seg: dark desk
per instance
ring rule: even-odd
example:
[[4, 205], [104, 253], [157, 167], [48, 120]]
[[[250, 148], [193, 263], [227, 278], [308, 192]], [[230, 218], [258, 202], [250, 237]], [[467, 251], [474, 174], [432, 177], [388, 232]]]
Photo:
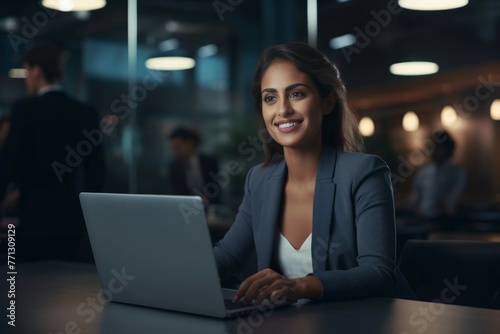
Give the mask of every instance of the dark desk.
[[[273, 333], [358, 333], [411, 334], [415, 333], [438, 334], [465, 334], [500, 333], [500, 311], [440, 304], [381, 298], [329, 303], [306, 303], [274, 310], [265, 310], [230, 320], [224, 320], [115, 303], [109, 303], [102, 307], [99, 302], [100, 287], [95, 269], [88, 265], [60, 262], [21, 263], [17, 266], [16, 293], [16, 328], [7, 326], [5, 314], [7, 297], [6, 280], [2, 279], [0, 283], [2, 298], [2, 310], [0, 333], [108, 333], [113, 334], [134, 333], [199, 333], [203, 334], [218, 333], [240, 333], [244, 334]], [[7, 273], [6, 267], [2, 266], [1, 271]]]

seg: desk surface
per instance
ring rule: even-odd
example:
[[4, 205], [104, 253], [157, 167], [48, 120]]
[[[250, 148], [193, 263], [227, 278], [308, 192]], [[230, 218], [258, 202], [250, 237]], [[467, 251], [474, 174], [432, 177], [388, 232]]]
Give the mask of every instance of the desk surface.
[[[411, 334], [415, 333], [438, 334], [465, 334], [500, 333], [500, 311], [494, 310], [384, 298], [378, 298], [341, 302], [319, 303], [304, 303], [275, 310], [264, 310], [229, 320], [217, 319], [161, 310], [115, 303], [107, 303], [101, 306], [99, 281], [94, 266], [61, 262], [36, 262], [17, 265], [16, 290], [16, 328], [8, 326], [5, 315], [7, 304], [7, 288], [5, 279], [0, 280], [2, 314], [0, 328], [0, 333], [121, 333], [249, 333], [358, 333]], [[3, 265], [0, 269], [6, 274], [7, 268]]]

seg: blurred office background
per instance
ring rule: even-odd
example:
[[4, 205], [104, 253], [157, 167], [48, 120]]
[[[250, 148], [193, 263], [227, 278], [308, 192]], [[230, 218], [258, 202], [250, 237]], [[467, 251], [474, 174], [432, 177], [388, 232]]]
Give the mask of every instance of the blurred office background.
[[[12, 102], [25, 96], [24, 83], [12, 69], [22, 68], [22, 56], [25, 51], [43, 42], [56, 42], [66, 50], [67, 68], [63, 86], [72, 95], [95, 106], [99, 110], [104, 137], [107, 168], [105, 192], [168, 193], [169, 185], [167, 167], [172, 157], [167, 135], [178, 125], [195, 125], [203, 138], [202, 151], [219, 157], [221, 171], [225, 171], [230, 161], [236, 161], [239, 168], [221, 188], [225, 205], [235, 212], [242, 197], [246, 171], [261, 160], [262, 153], [256, 144], [257, 127], [249, 88], [255, 66], [262, 48], [281, 42], [300, 41], [313, 43], [337, 63], [348, 89], [350, 102], [361, 119], [367, 152], [379, 155], [388, 163], [393, 172], [398, 223], [401, 232], [417, 236], [420, 230], [412, 229], [411, 184], [417, 168], [429, 162], [429, 138], [435, 129], [446, 129], [458, 143], [453, 162], [463, 166], [467, 173], [467, 183], [458, 208], [462, 226], [453, 233], [456, 238], [482, 238], [494, 241], [500, 228], [500, 153], [497, 147], [500, 140], [500, 74], [500, 2], [495, 0], [470, 0], [466, 6], [450, 10], [426, 11], [402, 9], [395, 0], [278, 0], [274, 1], [256, 0], [137, 0], [108, 0], [103, 8], [89, 11], [52, 11], [33, 0], [4, 0], [0, 5], [0, 116], [7, 116]], [[145, 61], [155, 56], [187, 56], [197, 61], [192, 69], [160, 71], [146, 68]], [[438, 65], [437, 72], [425, 75], [396, 75], [390, 72], [391, 64], [415, 60], [432, 62]], [[70, 1], [60, 1], [67, 10]]]

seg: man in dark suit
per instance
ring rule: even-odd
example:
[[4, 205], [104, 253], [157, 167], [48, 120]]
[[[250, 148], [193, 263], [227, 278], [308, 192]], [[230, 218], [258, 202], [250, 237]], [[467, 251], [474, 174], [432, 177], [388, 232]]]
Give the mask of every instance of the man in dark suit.
[[76, 260], [86, 237], [86, 232], [78, 196], [80, 191], [100, 191], [103, 185], [104, 175], [104, 161], [102, 147], [103, 135], [99, 128], [99, 122], [96, 110], [75, 100], [63, 92], [60, 85], [63, 69], [62, 53], [56, 45], [46, 44], [30, 50], [24, 57], [24, 66], [28, 73], [25, 82], [29, 98], [14, 103], [10, 116], [11, 125], [0, 160], [0, 197], [4, 194], [8, 183], [14, 181], [20, 190], [20, 225], [17, 229], [16, 254], [18, 261], [27, 260], [54, 259]]
[[174, 160], [169, 167], [170, 180], [173, 192], [179, 195], [197, 195], [203, 198], [206, 204], [211, 204], [220, 203], [220, 197], [221, 189], [220, 185], [216, 182], [218, 170], [218, 165], [217, 160], [213, 157], [198, 153], [198, 149], [200, 138], [196, 132], [187, 128], [179, 127], [172, 132], [169, 137], [171, 146], [175, 156]]

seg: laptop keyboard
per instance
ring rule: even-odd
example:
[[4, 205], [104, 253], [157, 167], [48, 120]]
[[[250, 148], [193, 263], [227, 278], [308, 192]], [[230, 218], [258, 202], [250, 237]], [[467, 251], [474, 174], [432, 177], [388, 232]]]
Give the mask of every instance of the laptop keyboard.
[[251, 304], [246, 304], [242, 301], [233, 302], [231, 299], [224, 299], [225, 306], [227, 310], [231, 310], [238, 309], [246, 307], [251, 306]]

